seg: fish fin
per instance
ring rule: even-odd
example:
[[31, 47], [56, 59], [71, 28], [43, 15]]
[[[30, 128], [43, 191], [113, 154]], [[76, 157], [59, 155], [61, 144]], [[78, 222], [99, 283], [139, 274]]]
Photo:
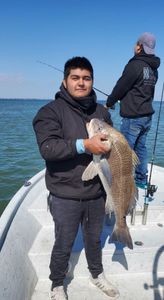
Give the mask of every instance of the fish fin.
[[82, 175], [82, 179], [83, 181], [87, 181], [93, 179], [97, 174], [98, 176], [98, 171], [95, 166], [95, 164], [92, 160], [90, 163], [86, 168]]
[[105, 213], [108, 214], [112, 214], [110, 213], [114, 211], [112, 197], [111, 195], [107, 195], [106, 201], [105, 204]]
[[122, 228], [119, 228], [115, 223], [114, 229], [110, 238], [110, 241], [117, 241], [122, 243], [126, 245], [128, 248], [133, 249], [133, 244], [132, 240], [128, 227], [126, 226]]
[[126, 214], [126, 215], [130, 213], [131, 214], [133, 210], [136, 206], [139, 199], [139, 192], [137, 188], [135, 186], [134, 194], [130, 203], [130, 205], [128, 210]]
[[101, 169], [103, 173], [106, 178], [109, 185], [111, 188], [112, 180], [112, 174], [110, 168], [110, 166], [106, 158], [102, 158], [100, 161], [100, 163]]
[[138, 157], [134, 150], [132, 150], [132, 159], [133, 167], [135, 168], [140, 162]]

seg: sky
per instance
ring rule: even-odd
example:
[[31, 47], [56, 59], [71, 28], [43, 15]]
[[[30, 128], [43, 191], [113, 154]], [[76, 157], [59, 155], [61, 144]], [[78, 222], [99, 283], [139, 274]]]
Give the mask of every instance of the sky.
[[[63, 70], [66, 61], [74, 56], [86, 56], [91, 62], [94, 69], [94, 87], [109, 95], [116, 82], [121, 75], [124, 67], [128, 61], [134, 54], [134, 45], [140, 35], [144, 32], [152, 32], [156, 37], [156, 55], [161, 58], [161, 64], [159, 70], [159, 78], [156, 87], [155, 96], [155, 100], [161, 100], [162, 87], [164, 80], [164, 66], [163, 62], [164, 50], [164, 0], [159, 0], [75, 0], [0, 0], [0, 98], [23, 98], [54, 99], [55, 93], [59, 90], [63, 77], [63, 73], [38, 62], [38, 60]], [[106, 100], [106, 97], [101, 93], [97, 92], [98, 99]]]

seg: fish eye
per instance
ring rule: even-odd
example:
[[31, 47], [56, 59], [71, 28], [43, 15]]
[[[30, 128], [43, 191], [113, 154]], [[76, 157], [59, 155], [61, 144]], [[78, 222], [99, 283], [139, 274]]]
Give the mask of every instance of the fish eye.
[[99, 125], [98, 128], [99, 131], [102, 131], [103, 127], [102, 125]]

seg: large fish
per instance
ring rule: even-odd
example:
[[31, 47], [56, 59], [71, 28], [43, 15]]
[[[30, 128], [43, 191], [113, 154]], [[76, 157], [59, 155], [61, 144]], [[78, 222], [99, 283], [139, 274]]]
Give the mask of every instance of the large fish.
[[107, 135], [107, 138], [105, 142], [109, 145], [110, 150], [107, 155], [93, 155], [93, 160], [88, 166], [85, 170], [82, 176], [82, 180], [86, 181], [91, 180], [94, 176], [99, 175], [101, 181], [107, 196], [106, 201], [106, 213], [114, 212], [115, 216], [115, 223], [114, 227], [113, 232], [110, 238], [113, 241], [118, 241], [123, 243], [133, 250], [133, 245], [132, 241], [126, 221], [126, 216], [135, 205], [137, 192], [134, 181], [134, 169], [139, 161], [137, 156], [133, 150], [130, 147], [127, 141], [123, 135], [118, 131], [103, 121], [95, 118], [90, 121], [87, 125], [88, 134], [90, 138], [95, 135], [99, 133], [103, 133]]

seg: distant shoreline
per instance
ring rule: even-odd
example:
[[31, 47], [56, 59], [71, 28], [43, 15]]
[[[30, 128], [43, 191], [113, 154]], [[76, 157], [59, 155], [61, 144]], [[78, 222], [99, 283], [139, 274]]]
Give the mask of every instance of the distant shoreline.
[[[55, 99], [53, 99], [49, 98], [51, 99], [39, 98], [0, 98], [0, 100], [29, 100], [29, 101], [33, 100], [37, 100], [41, 101], [39, 100], [43, 101], [41, 100], [46, 101], [51, 101]], [[102, 99], [98, 99], [98, 101], [106, 102], [105, 101], [107, 100]], [[162, 100], [152, 100], [155, 102], [159, 102]]]

